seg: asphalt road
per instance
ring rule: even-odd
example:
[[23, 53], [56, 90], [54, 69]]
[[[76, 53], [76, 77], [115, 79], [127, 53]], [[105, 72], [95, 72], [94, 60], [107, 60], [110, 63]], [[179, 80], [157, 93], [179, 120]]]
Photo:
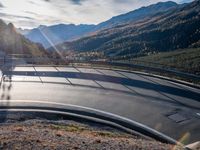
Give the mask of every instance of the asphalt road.
[[190, 87], [169, 81], [135, 73], [131, 73], [119, 71], [99, 69], [92, 69], [68, 67], [14, 67], [4, 72], [4, 75], [1, 80], [0, 97], [0, 106], [7, 106], [12, 105], [13, 102], [18, 100], [31, 101], [52, 102], [66, 104], [70, 104], [92, 108], [116, 114], [144, 124], [177, 140], [185, 138], [187, 143], [194, 142], [200, 139], [200, 90]]

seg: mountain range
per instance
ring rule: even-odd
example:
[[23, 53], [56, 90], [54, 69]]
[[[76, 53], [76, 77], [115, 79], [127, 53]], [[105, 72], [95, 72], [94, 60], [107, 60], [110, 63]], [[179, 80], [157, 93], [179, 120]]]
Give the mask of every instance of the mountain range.
[[125, 14], [120, 15], [113, 17], [110, 19], [97, 25], [95, 28], [96, 31], [108, 28], [111, 28], [118, 25], [122, 24], [126, 24], [142, 19], [153, 16], [154, 15], [160, 13], [165, 12], [173, 8], [176, 8], [181, 6], [183, 5], [178, 5], [177, 3], [170, 1], [166, 2], [159, 2], [155, 4], [150, 5], [146, 7], [142, 7], [138, 9], [132, 11]]
[[56, 49], [60, 51], [66, 51], [87, 52], [94, 51], [103, 52], [106, 56], [119, 59], [123, 58], [123, 59], [141, 56], [149, 55], [153, 53], [157, 53], [179, 49], [194, 47], [200, 47], [200, 0], [196, 0], [186, 4], [179, 4], [170, 1], [166, 2], [161, 2], [145, 7], [143, 7], [125, 14], [119, 15], [97, 25], [86, 25], [62, 24], [50, 26], [40, 26], [37, 28], [30, 30], [21, 30], [25, 37], [34, 42], [41, 43], [46, 48], [51, 51]]
[[80, 24], [82, 25], [66, 24], [57, 24], [59, 25], [47, 26], [42, 25], [37, 28], [35, 28], [31, 30], [26, 30], [19, 29], [18, 31], [22, 34], [28, 39], [34, 42], [39, 43], [41, 43], [45, 48], [67, 41], [71, 41], [80, 38], [80, 37], [85, 35], [91, 31], [91, 29], [93, 29], [95, 25], [88, 25]]
[[[97, 31], [87, 36], [71, 42], [65, 42], [61, 44], [56, 45], [57, 49], [62, 51], [71, 50], [80, 52], [91, 51], [98, 51], [103, 52], [107, 57], [124, 58], [142, 56], [160, 52], [170, 51], [178, 49], [193, 47], [200, 47], [200, 0], [196, 0], [190, 3], [182, 5], [177, 5], [176, 3], [170, 2], [160, 3], [139, 9], [124, 15], [112, 18], [111, 20], [107, 21], [109, 27], [102, 30]], [[149, 11], [151, 7], [157, 8], [158, 9], [152, 9], [153, 13]], [[162, 8], [163, 6], [167, 10], [161, 9], [160, 12], [158, 8]], [[141, 17], [142, 12], [147, 12], [148, 12]], [[127, 19], [126, 20], [127, 16], [132, 16], [131, 19]], [[51, 51], [54, 48], [50, 48]], [[132, 17], [137, 16], [138, 13], [138, 17]], [[105, 21], [104, 25], [107, 23]]]
[[110, 19], [97, 25], [88, 25], [80, 24], [82, 25], [66, 24], [61, 24], [50, 26], [44, 26], [42, 25], [37, 28], [35, 28], [31, 30], [25, 30], [19, 29], [19, 32], [22, 34], [31, 41], [43, 44], [44, 47], [47, 48], [54, 45], [68, 41], [72, 41], [85, 36], [91, 35], [101, 30], [114, 27], [115, 26], [125, 23], [127, 24], [131, 22], [135, 21], [155, 15], [155, 14], [165, 12], [171, 9], [179, 7], [179, 5], [174, 2], [168, 1], [170, 2], [160, 2], [156, 4], [151, 5], [147, 7], [143, 7], [125, 14], [113, 17]]

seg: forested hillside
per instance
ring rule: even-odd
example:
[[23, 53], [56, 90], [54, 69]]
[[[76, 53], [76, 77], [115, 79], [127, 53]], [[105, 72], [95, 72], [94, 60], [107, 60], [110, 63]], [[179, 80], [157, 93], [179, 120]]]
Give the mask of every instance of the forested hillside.
[[46, 56], [46, 51], [41, 44], [36, 44], [28, 40], [23, 36], [17, 33], [15, 28], [13, 24], [11, 23], [8, 24], [8, 25], [1, 20], [0, 21], [0, 51], [6, 54], [25, 54], [35, 56]]
[[152, 66], [154, 66], [157, 64], [162, 66], [166, 68], [171, 68], [179, 70], [185, 72], [187, 72], [195, 74], [200, 75], [200, 48], [193, 48], [189, 49], [181, 49], [170, 52], [166, 52], [157, 54], [149, 55], [151, 56], [140, 57], [132, 60], [132, 62], [139, 61], [140, 63], [140, 61], [145, 65], [151, 66], [150, 62], [151, 64], [152, 62]]
[[66, 42], [56, 46], [60, 50], [88, 51], [102, 51], [108, 56], [113, 57], [122, 57], [124, 58], [138, 56], [148, 55], [152, 53], [163, 52], [170, 51], [183, 48], [194, 47], [200, 47], [200, 1], [197, 0], [193, 2], [188, 4], [181, 7], [171, 9], [166, 12], [159, 13], [151, 17], [144, 18], [137, 21], [134, 21], [128, 24], [122, 24], [114, 27], [110, 29], [106, 29], [95, 34], [72, 42]]

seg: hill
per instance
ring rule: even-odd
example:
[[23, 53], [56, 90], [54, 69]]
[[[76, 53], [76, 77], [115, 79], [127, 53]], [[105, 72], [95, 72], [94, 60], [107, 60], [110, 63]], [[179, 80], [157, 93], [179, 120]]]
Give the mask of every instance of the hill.
[[37, 28], [30, 30], [25, 30], [19, 29], [18, 31], [30, 40], [34, 42], [38, 42], [42, 44], [46, 48], [51, 46], [54, 45], [68, 41], [70, 41], [89, 35], [93, 34], [100, 30], [114, 27], [114, 26], [139, 20], [143, 18], [149, 17], [158, 13], [164, 12], [170, 9], [174, 8], [179, 7], [179, 5], [175, 3], [170, 1], [171, 2], [161, 2], [147, 7], [143, 7], [125, 14], [119, 15], [97, 25], [83, 25], [65, 24], [61, 24], [50, 26], [41, 26]]
[[34, 42], [40, 43], [46, 48], [50, 47], [50, 46], [58, 44], [66, 41], [70, 41], [81, 37], [82, 36], [86, 35], [88, 33], [93, 29], [94, 25], [83, 25], [65, 24], [57, 24], [59, 25], [47, 26], [39, 26], [39, 27], [28, 31], [26, 30], [19, 30], [19, 32], [23, 34], [25, 37]]
[[200, 0], [193, 1], [194, 2], [170, 9], [164, 12], [158, 13], [150, 17], [145, 18], [125, 24], [118, 25], [112, 28], [103, 30], [94, 34], [95, 35], [88, 36], [72, 42], [66, 42], [62, 44], [56, 46], [58, 49], [66, 51], [67, 50], [72, 50], [80, 52], [87, 51], [99, 51], [104, 52], [106, 56], [114, 58], [125, 58], [148, 55], [152, 53], [164, 52], [179, 49], [193, 47], [200, 47]]
[[151, 66], [150, 62], [151, 64], [152, 62], [152, 66], [154, 66], [157, 64], [162, 66], [171, 68], [176, 69], [180, 71], [186, 72], [198, 75], [200, 75], [200, 48], [194, 48], [190, 49], [185, 49], [177, 50], [170, 52], [166, 52], [143, 57], [138, 57], [140, 58], [133, 59], [133, 61], [138, 61], [143, 64], [146, 65]]
[[46, 55], [46, 51], [45, 50], [41, 44], [37, 44], [32, 42], [28, 40], [23, 36], [17, 33], [15, 28], [13, 24], [11, 23], [8, 24], [8, 25], [5, 23], [0, 19], [0, 49], [1, 53], [10, 54], [25, 54], [35, 56], [42, 56]]
[[171, 9], [179, 7], [179, 5], [177, 3], [170, 1], [166, 2], [159, 2], [155, 4], [150, 5], [146, 7], [142, 7], [138, 9], [132, 11], [125, 14], [124, 14], [117, 16], [113, 17], [110, 19], [97, 25], [95, 28], [95, 30], [110, 28], [111, 28], [117, 25], [123, 24], [127, 24], [131, 22], [132, 22], [149, 17], [155, 15], [155, 14], [165, 12]]

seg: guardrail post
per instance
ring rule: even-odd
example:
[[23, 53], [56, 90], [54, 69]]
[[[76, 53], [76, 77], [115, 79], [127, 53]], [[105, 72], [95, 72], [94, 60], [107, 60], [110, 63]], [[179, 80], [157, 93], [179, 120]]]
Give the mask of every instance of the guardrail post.
[[3, 65], [7, 64], [6, 63], [6, 59], [4, 55], [3, 60]]

